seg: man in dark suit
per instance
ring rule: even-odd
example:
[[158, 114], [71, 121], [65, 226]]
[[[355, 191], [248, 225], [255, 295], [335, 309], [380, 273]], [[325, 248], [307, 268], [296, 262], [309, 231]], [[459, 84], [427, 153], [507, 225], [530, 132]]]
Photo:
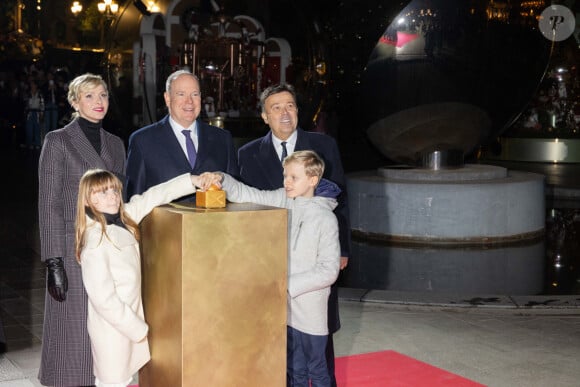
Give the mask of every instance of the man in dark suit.
[[[342, 191], [338, 198], [338, 205], [335, 211], [339, 224], [339, 229], [341, 249], [341, 269], [347, 266], [350, 249], [350, 227], [346, 189], [344, 173], [336, 141], [331, 137], [320, 133], [306, 132], [298, 127], [298, 110], [294, 88], [286, 84], [269, 87], [262, 92], [260, 99], [262, 110], [261, 116], [266, 124], [270, 126], [271, 131], [263, 137], [246, 144], [239, 149], [238, 154], [241, 180], [247, 184], [260, 189], [270, 190], [283, 187], [283, 171], [281, 160], [284, 156], [299, 150], [312, 150], [318, 153], [323, 159], [325, 163], [325, 169], [323, 177], [338, 184]], [[329, 371], [333, 385], [337, 386], [334, 374], [334, 350], [332, 336], [340, 327], [337, 288], [335, 283], [331, 289], [328, 306], [328, 313], [329, 335], [326, 354]]]
[[[210, 125], [198, 119], [202, 104], [200, 85], [196, 76], [185, 70], [180, 70], [171, 74], [166, 81], [165, 101], [169, 114], [159, 121], [134, 132], [129, 138], [126, 177], [126, 200], [135, 194], [140, 194], [149, 188], [184, 173], [200, 174], [205, 171], [223, 171], [234, 176], [238, 176], [238, 165], [232, 137], [230, 132]], [[179, 199], [183, 201], [193, 201], [194, 195]]]

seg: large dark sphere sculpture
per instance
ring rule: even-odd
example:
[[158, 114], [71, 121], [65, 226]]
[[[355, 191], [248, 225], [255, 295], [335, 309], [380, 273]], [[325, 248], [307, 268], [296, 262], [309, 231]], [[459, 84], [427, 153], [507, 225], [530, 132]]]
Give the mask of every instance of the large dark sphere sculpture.
[[424, 154], [435, 151], [458, 151], [466, 155], [499, 134], [515, 121], [530, 100], [541, 80], [549, 60], [551, 43], [538, 31], [538, 22], [534, 15], [540, 14], [542, 9], [523, 8], [515, 2], [469, 1], [460, 0], [413, 0], [389, 17], [390, 23], [372, 51], [362, 81], [362, 94], [364, 101], [367, 132], [371, 141], [387, 158], [400, 163], [416, 165]]

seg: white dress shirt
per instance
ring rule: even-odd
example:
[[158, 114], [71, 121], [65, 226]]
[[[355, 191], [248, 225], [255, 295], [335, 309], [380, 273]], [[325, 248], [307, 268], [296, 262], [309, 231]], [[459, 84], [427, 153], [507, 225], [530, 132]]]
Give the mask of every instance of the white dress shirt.
[[287, 155], [291, 155], [294, 151], [297, 139], [297, 131], [294, 131], [290, 137], [287, 140], [282, 140], [278, 138], [272, 133], [272, 142], [279, 159], [281, 160], [282, 154], [283, 149], [281, 143], [284, 141], [286, 142]]
[[197, 151], [199, 151], [198, 143], [197, 126], [197, 120], [190, 126], [186, 128], [183, 127], [173, 120], [171, 116], [169, 118], [170, 125], [184, 153], [186, 157], [188, 156], [186, 144], [186, 140], [184, 134], [180, 131], [185, 130], [189, 130], [191, 131], [190, 135]]

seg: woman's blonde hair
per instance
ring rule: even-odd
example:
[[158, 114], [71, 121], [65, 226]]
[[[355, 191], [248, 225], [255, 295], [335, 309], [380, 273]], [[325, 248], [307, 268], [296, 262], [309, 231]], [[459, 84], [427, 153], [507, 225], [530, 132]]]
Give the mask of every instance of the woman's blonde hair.
[[[78, 76], [71, 81], [68, 87], [68, 92], [67, 99], [70, 105], [73, 106], [73, 103], [78, 102], [80, 97], [81, 93], [94, 88], [100, 85], [108, 92], [107, 84], [106, 83], [101, 76], [89, 73], [87, 73], [82, 75]], [[79, 116], [76, 110], [72, 115], [73, 119]]]
[[[80, 262], [80, 256], [85, 243], [84, 239], [87, 228], [87, 215], [89, 214], [96, 222], [100, 223], [102, 230], [101, 238], [104, 236], [108, 238], [106, 231], [106, 219], [102, 212], [98, 211], [91, 202], [91, 194], [109, 189], [117, 190], [122, 199], [122, 182], [112, 173], [108, 171], [97, 169], [90, 169], [82, 177], [79, 184], [79, 191], [77, 201], [77, 206], [75, 226], [75, 253], [77, 261]], [[124, 203], [121, 199], [119, 211], [121, 221], [134, 236], [138, 241], [140, 237], [138, 224], [124, 211]]]

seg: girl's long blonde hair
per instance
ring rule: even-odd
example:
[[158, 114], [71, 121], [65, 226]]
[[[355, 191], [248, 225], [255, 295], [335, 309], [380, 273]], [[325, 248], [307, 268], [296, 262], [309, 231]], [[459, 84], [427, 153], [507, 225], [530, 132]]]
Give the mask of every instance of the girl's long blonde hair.
[[[106, 232], [106, 221], [105, 216], [92, 205], [90, 198], [92, 193], [109, 189], [116, 189], [122, 199], [122, 182], [112, 173], [108, 171], [97, 169], [90, 169], [82, 177], [79, 184], [79, 191], [77, 201], [77, 206], [75, 226], [75, 253], [77, 261], [80, 262], [80, 256], [85, 243], [84, 239], [87, 228], [87, 214], [90, 213], [94, 220], [100, 224], [102, 228], [102, 233], [101, 238], [104, 236], [109, 238]], [[124, 210], [124, 203], [121, 199], [119, 209], [120, 219], [130, 232], [132, 232], [136, 239], [140, 240], [139, 226]]]

